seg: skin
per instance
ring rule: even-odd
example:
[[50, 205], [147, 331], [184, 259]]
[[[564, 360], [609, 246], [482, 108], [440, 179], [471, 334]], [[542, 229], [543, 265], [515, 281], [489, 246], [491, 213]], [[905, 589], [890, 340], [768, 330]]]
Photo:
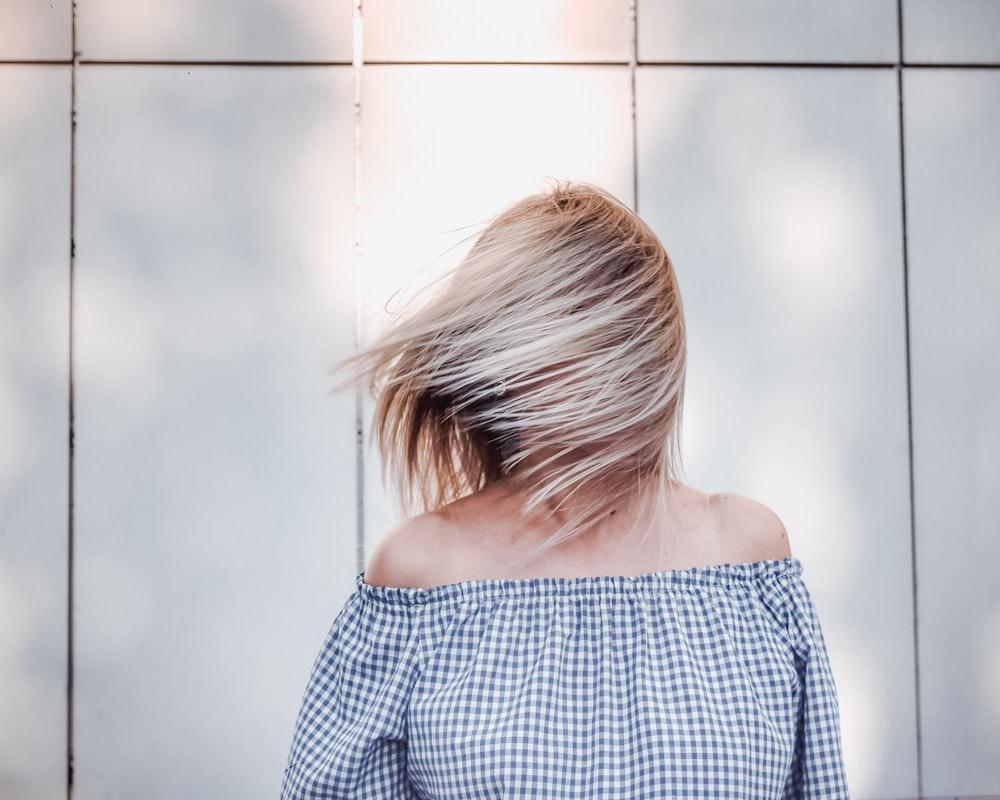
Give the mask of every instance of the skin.
[[707, 494], [685, 485], [674, 485], [664, 517], [654, 524], [641, 502], [611, 504], [601, 521], [575, 538], [551, 547], [541, 547], [556, 526], [544, 513], [526, 519], [520, 512], [525, 498], [501, 482], [439, 509], [408, 519], [385, 535], [372, 554], [364, 578], [371, 585], [424, 588], [476, 579], [566, 578], [611, 575], [634, 575], [727, 563], [745, 563], [785, 558], [791, 555], [784, 526], [774, 512], [754, 500], [731, 494]]

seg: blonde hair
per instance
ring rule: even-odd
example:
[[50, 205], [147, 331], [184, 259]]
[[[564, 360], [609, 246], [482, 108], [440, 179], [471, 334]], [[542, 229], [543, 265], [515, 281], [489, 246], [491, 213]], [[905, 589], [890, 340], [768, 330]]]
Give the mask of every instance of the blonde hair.
[[407, 513], [434, 509], [504, 479], [528, 491], [525, 514], [548, 508], [560, 523], [553, 542], [583, 531], [603, 514], [610, 503], [635, 492], [642, 481], [653, 478], [668, 484], [680, 475], [680, 431], [685, 365], [685, 327], [676, 277], [666, 251], [652, 230], [621, 202], [594, 186], [561, 182], [506, 209], [486, 227], [436, 297], [393, 323], [372, 346], [351, 359], [356, 377], [366, 381], [377, 398], [373, 426], [384, 464]]

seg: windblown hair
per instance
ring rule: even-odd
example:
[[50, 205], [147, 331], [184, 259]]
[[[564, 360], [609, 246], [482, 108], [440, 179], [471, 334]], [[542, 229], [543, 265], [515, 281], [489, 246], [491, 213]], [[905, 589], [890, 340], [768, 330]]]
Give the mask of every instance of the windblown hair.
[[503, 479], [529, 491], [525, 514], [548, 509], [559, 523], [553, 542], [581, 532], [600, 517], [609, 504], [634, 493], [645, 479], [658, 479], [666, 485], [680, 476], [679, 441], [685, 367], [685, 325], [675, 274], [666, 251], [654, 233], [634, 212], [602, 190], [584, 184], [562, 183], [510, 206], [487, 226], [437, 295], [423, 306], [395, 321], [372, 346], [351, 360], [359, 378], [366, 381], [377, 398], [373, 427], [384, 463], [407, 513], [433, 509]]

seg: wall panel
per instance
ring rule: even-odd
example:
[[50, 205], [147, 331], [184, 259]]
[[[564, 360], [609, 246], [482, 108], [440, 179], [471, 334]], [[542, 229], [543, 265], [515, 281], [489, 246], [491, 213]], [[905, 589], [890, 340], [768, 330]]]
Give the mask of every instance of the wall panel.
[[353, 344], [351, 75], [343, 68], [270, 69], [89, 67], [79, 73], [77, 268], [77, 499], [76, 798], [275, 797], [301, 692], [326, 629], [352, 587], [355, 535], [353, 398], [328, 396], [330, 364], [348, 353]]
[[229, 61], [352, 61], [352, 0], [127, 0], [77, 0], [77, 47], [85, 59], [171, 61], [186, 60]]
[[992, 71], [931, 70], [908, 72], [904, 88], [910, 281], [915, 505], [923, 760], [925, 794], [996, 794], [1000, 789], [1000, 585], [993, 568], [1000, 560], [1000, 447], [1000, 361], [997, 356], [1000, 339], [1000, 157], [1000, 73]]
[[44, 3], [37, 0], [0, 0], [0, 60], [28, 60], [51, 59], [67, 60], [72, 58], [72, 0], [50, 0]]
[[69, 343], [70, 69], [44, 66], [0, 66], [0, 797], [11, 800], [54, 797], [65, 791], [66, 760], [68, 465], [69, 417]]
[[898, 51], [897, 0], [843, 0], [833, 3], [820, 0], [677, 0], [637, 0], [639, 61], [780, 62], [891, 62], [896, 60]]
[[909, 63], [1000, 63], [1000, 4], [992, 0], [902, 0], [904, 60]]
[[405, 0], [369, 0], [364, 4], [365, 58], [370, 61], [626, 61], [630, 58], [633, 29], [628, 0], [508, 0], [502, 3], [470, 3], [463, 0], [426, 0], [418, 4]]

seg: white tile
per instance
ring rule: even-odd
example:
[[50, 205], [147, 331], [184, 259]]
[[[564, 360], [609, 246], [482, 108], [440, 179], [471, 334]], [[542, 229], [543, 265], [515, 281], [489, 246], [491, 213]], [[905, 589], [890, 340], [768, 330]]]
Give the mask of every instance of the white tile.
[[367, 0], [363, 5], [365, 59], [376, 61], [414, 60], [419, 61], [627, 61], [631, 53], [632, 23], [628, 0], [511, 0], [489, 3], [470, 3], [463, 0], [425, 0], [415, 3], [405, 0]]
[[89, 67], [78, 75], [77, 222], [77, 499], [76, 796], [80, 798], [273, 797], [277, 793], [300, 698], [313, 658], [336, 611], [353, 587], [355, 507], [353, 398], [329, 396], [330, 366], [352, 348], [354, 293], [350, 270], [352, 226], [352, 82], [349, 68], [266, 69]]
[[996, 413], [1000, 405], [1000, 315], [1000, 148], [1000, 73], [982, 70], [907, 71], [904, 92], [910, 294], [918, 604], [924, 793], [930, 796], [996, 794], [1000, 784], [1000, 588], [995, 568], [1000, 558], [1000, 426]]
[[27, 800], [65, 793], [66, 746], [67, 614], [69, 294], [70, 70], [62, 67], [0, 66], [0, 444], [0, 721], [0, 792], [6, 800]]
[[903, 48], [905, 61], [909, 63], [1000, 63], [1000, 4], [994, 0], [903, 0]]
[[897, 0], [755, 0], [638, 0], [638, 52], [640, 61], [807, 62], [896, 61], [898, 51]]
[[77, 0], [77, 42], [83, 58], [103, 60], [311, 61], [352, 61], [352, 0], [127, 0]]
[[[426, 283], [457, 259], [458, 244], [507, 204], [541, 188], [546, 178], [584, 180], [604, 186], [627, 202], [632, 202], [632, 136], [629, 74], [625, 67], [513, 66], [366, 67], [363, 88], [364, 128], [364, 183], [365, 301], [362, 311], [367, 337], [380, 325], [386, 303], [398, 289]], [[379, 487], [377, 464], [368, 469], [366, 500], [369, 547], [395, 518], [392, 507]]]
[[644, 68], [637, 75], [639, 211], [661, 236], [678, 272], [689, 332], [689, 366], [685, 413], [685, 457], [689, 480], [704, 489], [750, 495], [772, 507], [783, 518], [823, 619], [841, 698], [844, 748], [853, 795], [865, 797], [916, 797], [914, 674], [907, 438], [907, 403], [896, 85], [893, 73], [881, 70]]
[[0, 60], [72, 59], [72, 1], [67, 0], [0, 0]]

